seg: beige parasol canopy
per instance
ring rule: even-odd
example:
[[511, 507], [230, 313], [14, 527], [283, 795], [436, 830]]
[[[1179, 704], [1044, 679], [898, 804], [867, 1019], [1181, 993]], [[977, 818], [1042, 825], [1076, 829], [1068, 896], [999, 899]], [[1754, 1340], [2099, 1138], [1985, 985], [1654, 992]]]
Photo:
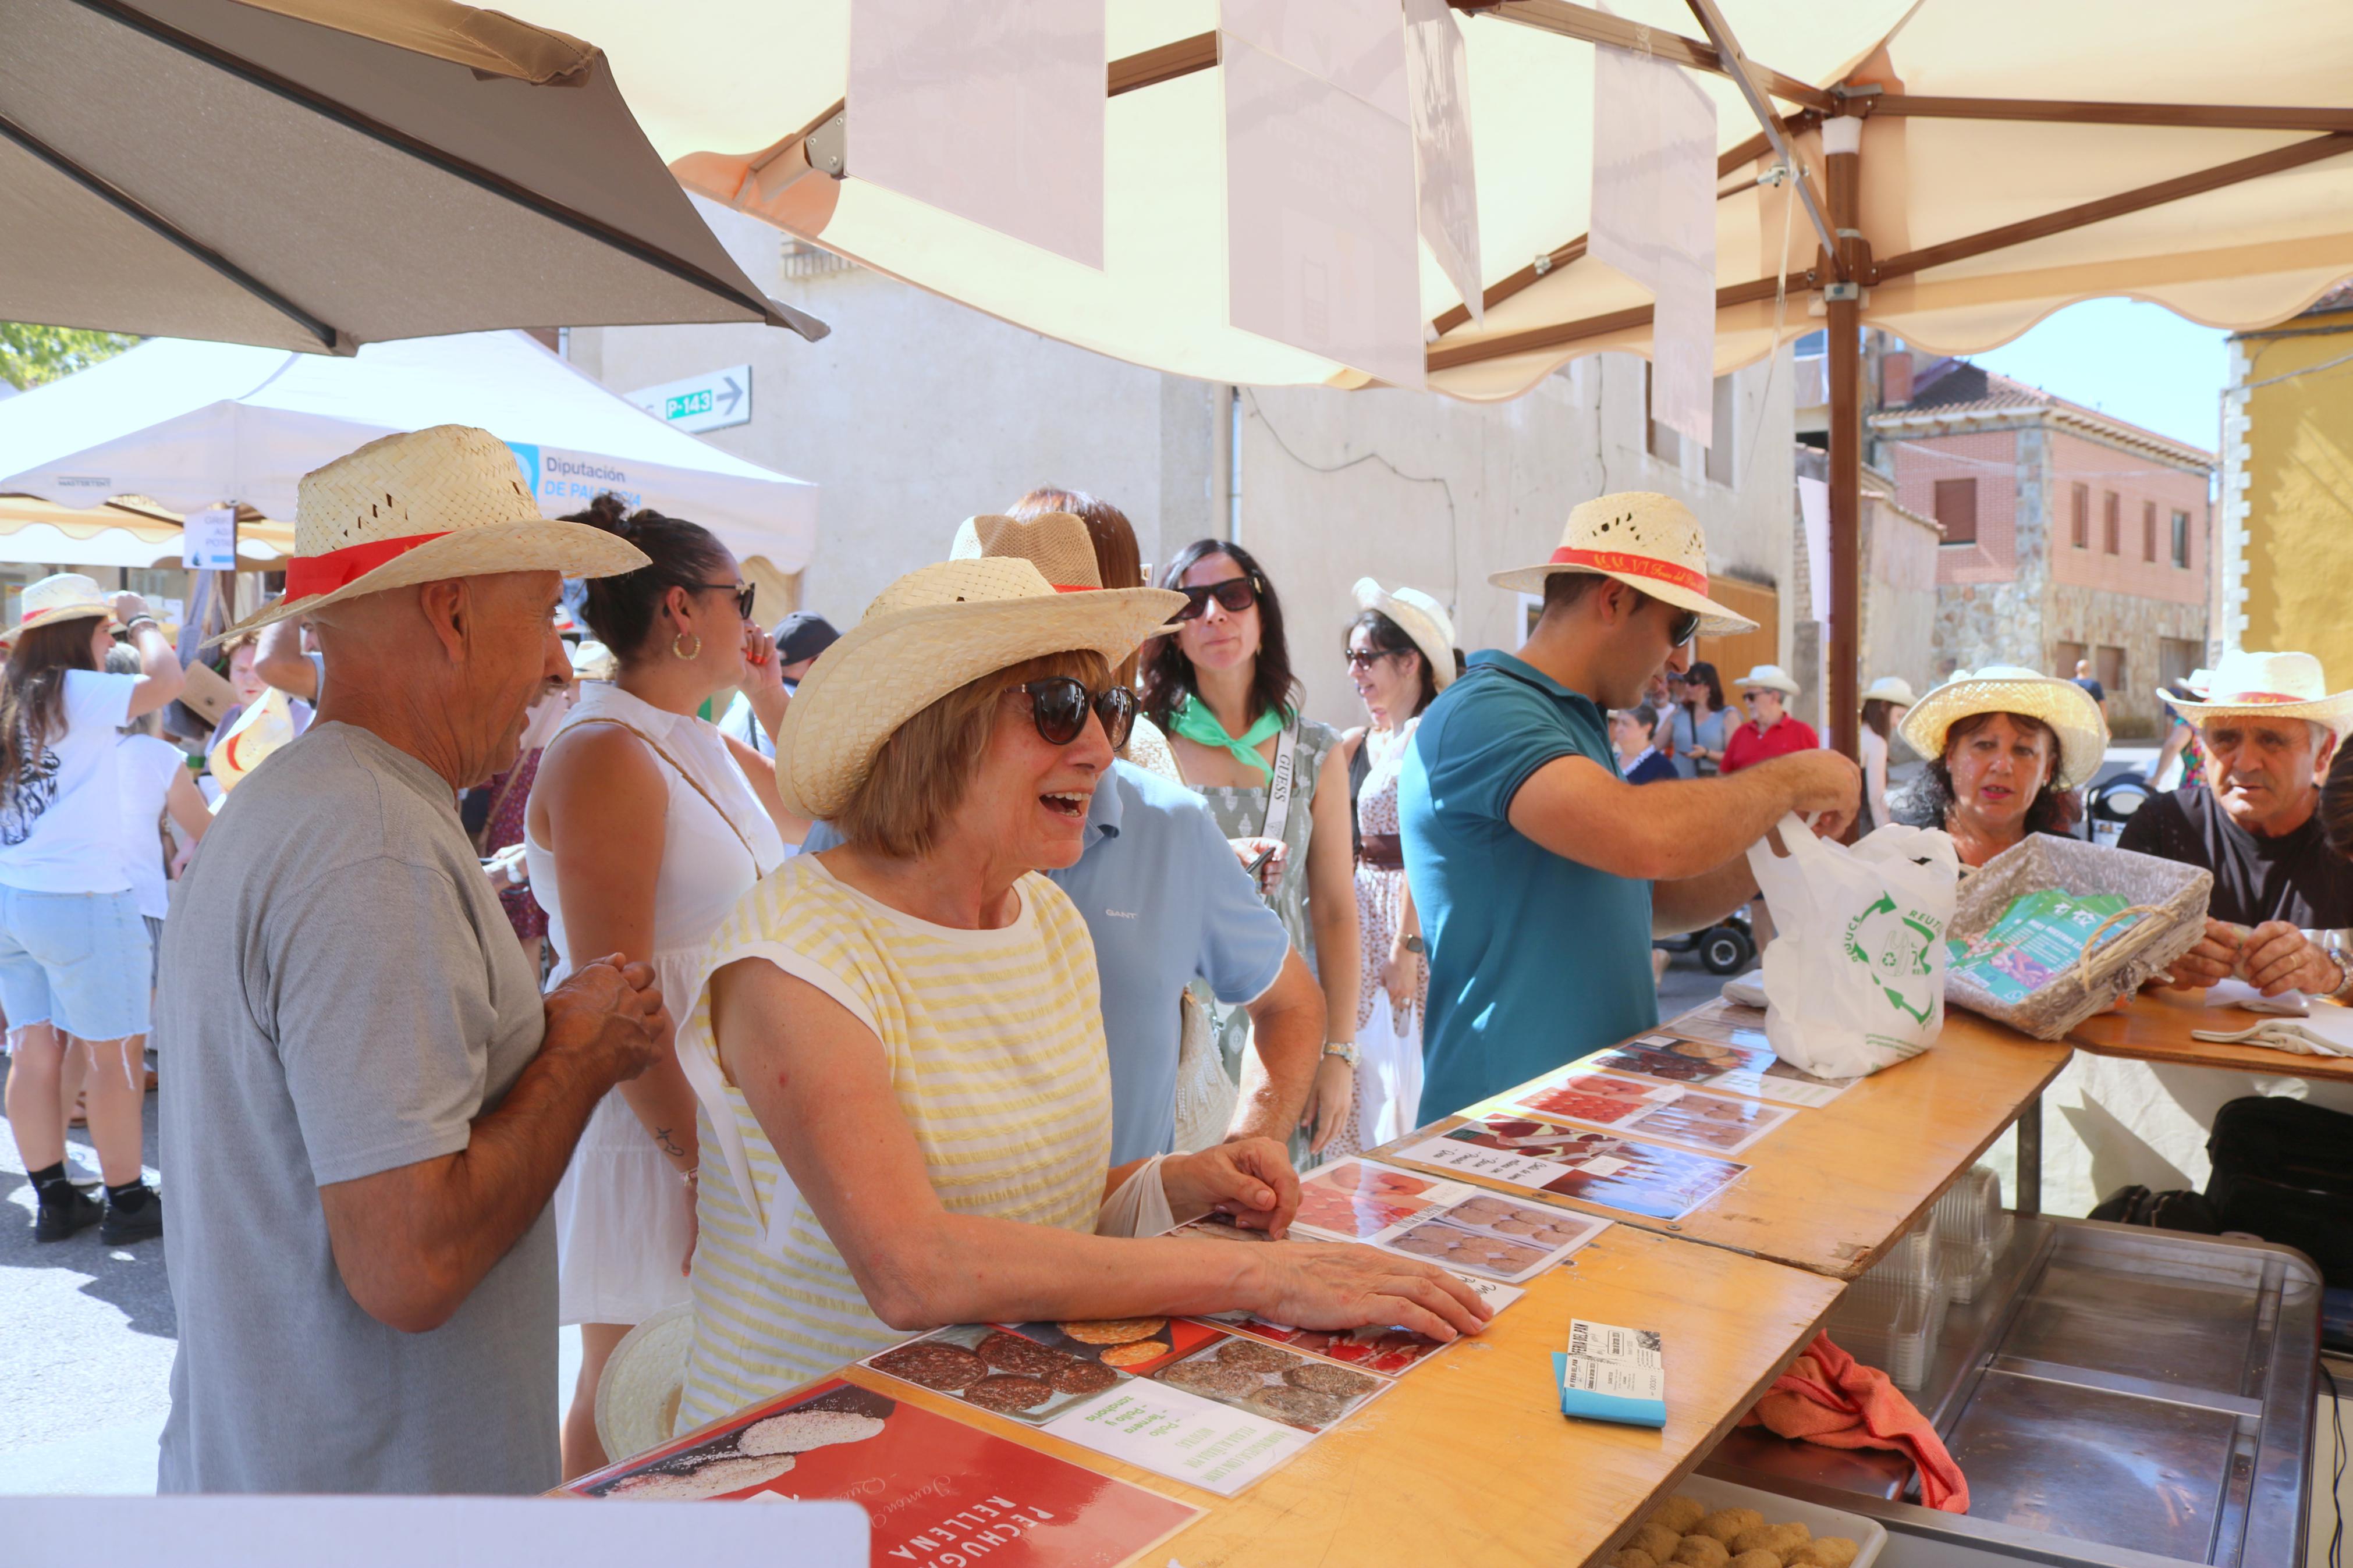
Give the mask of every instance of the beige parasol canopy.
[[363, 342], [496, 328], [638, 322], [763, 321], [821, 336], [823, 325], [764, 298], [702, 223], [630, 116], [602, 52], [579, 39], [443, 0], [0, 0], [0, 319], [348, 353]]

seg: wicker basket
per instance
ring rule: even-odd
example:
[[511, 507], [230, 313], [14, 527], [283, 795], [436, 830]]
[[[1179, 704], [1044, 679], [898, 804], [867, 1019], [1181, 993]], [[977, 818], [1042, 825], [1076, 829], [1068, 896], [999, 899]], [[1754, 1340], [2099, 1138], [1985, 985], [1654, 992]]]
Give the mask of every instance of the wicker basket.
[[[2104, 894], [2126, 897], [2132, 907], [2095, 930], [2080, 963], [2018, 1003], [2000, 1000], [1957, 971], [1947, 974], [1947, 999], [2044, 1041], [2058, 1039], [2073, 1026], [2158, 975], [2200, 940], [2213, 877], [2203, 868], [2067, 837], [2032, 834], [1962, 881], [1948, 939], [1964, 939], [1983, 933], [2021, 895], [2055, 889], [2079, 896]], [[2133, 913], [2144, 916], [2118, 929], [2118, 922]]]

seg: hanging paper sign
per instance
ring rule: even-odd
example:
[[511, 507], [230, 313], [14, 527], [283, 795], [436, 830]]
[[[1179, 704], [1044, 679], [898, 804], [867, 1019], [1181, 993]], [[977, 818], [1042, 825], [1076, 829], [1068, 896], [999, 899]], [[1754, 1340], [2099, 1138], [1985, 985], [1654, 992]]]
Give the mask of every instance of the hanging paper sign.
[[1715, 268], [1716, 117], [1714, 102], [1682, 68], [1646, 55], [1604, 46], [1596, 47], [1592, 189], [1588, 254], [1653, 292], [1651, 416], [1704, 447], [1712, 445]]
[[1460, 26], [1444, 0], [1405, 0], [1408, 99], [1415, 145], [1419, 235], [1466, 305], [1473, 323], [1483, 326], [1483, 293], [1475, 174], [1472, 154], [1468, 62]]
[[850, 11], [846, 172], [850, 175], [1094, 268], [1104, 264], [1105, 14], [1102, 0], [1027, 0], [1019, 5], [971, 5], [963, 0], [853, 0]]
[[183, 562], [185, 569], [202, 571], [234, 571], [237, 569], [235, 510], [231, 508], [213, 508], [187, 514], [184, 521]]

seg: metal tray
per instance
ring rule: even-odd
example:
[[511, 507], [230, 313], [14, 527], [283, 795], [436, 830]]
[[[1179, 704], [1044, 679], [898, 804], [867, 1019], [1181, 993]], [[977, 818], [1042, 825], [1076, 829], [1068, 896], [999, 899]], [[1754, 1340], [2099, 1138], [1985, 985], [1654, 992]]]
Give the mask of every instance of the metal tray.
[[1957, 1518], [1911, 1505], [1909, 1465], [1893, 1455], [1823, 1449], [1747, 1429], [1731, 1435], [1703, 1468], [1724, 1479], [1778, 1488], [1795, 1480], [1850, 1495], [1854, 1510], [1880, 1520], [1896, 1534], [2042, 1563], [2272, 1568], [2303, 1561], [2321, 1289], [2316, 1269], [2301, 1254], [2282, 1247], [2074, 1220], [2025, 1220], [1978, 1300], [1951, 1310], [1926, 1384], [1915, 1397], [1970, 1481], [1971, 1514]]

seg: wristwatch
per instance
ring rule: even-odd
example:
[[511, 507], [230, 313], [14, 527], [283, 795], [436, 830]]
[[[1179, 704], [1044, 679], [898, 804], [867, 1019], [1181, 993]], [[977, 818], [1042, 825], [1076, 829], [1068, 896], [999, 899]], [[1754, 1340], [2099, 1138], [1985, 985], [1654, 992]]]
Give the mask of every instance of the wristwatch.
[[1354, 1042], [1325, 1041], [1323, 1049], [1323, 1056], [1337, 1058], [1353, 1068], [1358, 1064], [1358, 1048]]
[[1418, 933], [1407, 935], [1402, 941], [1400, 945], [1404, 951], [1417, 955], [1425, 953], [1427, 950], [1424, 939]]

